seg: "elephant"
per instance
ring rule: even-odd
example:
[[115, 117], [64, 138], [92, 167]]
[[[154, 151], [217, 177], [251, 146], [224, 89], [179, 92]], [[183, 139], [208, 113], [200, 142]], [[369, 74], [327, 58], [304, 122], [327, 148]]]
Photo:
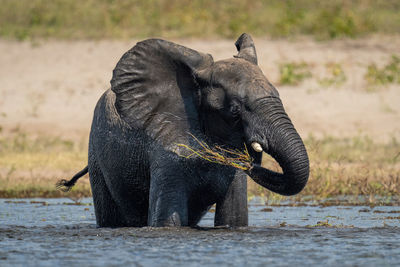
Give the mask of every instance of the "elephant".
[[[216, 204], [214, 226], [248, 226], [247, 193], [247, 175], [261, 186], [282, 195], [293, 195], [299, 193], [307, 183], [309, 172], [309, 159], [302, 140], [285, 111], [277, 89], [270, 83], [258, 66], [255, 45], [250, 35], [243, 33], [235, 43], [238, 54], [229, 59], [214, 61], [212, 56], [162, 39], [149, 39], [139, 42], [122, 56], [113, 71], [110, 88], [101, 96], [95, 108], [89, 139], [88, 165], [69, 181], [63, 180], [59, 184], [69, 188], [82, 176], [88, 172], [92, 191], [97, 226], [101, 227], [186, 226], [195, 227], [212, 205]], [[199, 148], [199, 144], [193, 137], [209, 145], [241, 150], [246, 146], [252, 159], [251, 168], [244, 171], [228, 166], [213, 163], [198, 157], [183, 157], [187, 151], [176, 144], [184, 144], [193, 148]], [[282, 167], [282, 173], [269, 170], [261, 166], [262, 152], [269, 153]]]

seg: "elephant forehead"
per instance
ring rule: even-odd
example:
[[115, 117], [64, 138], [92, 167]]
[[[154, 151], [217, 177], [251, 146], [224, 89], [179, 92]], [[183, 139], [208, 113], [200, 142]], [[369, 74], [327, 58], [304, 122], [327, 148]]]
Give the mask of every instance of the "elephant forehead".
[[258, 78], [265, 77], [262, 73], [259, 67], [243, 59], [239, 58], [232, 58], [234, 59], [223, 60], [216, 62], [214, 66], [213, 72], [216, 77], [233, 81], [237, 81], [246, 79], [247, 80], [254, 78]]
[[219, 61], [214, 65], [212, 82], [221, 85], [225, 88], [230, 90], [231, 92], [243, 97], [251, 95], [258, 97], [269, 95], [277, 95], [276, 89], [272, 86], [259, 67], [243, 59], [237, 58]]

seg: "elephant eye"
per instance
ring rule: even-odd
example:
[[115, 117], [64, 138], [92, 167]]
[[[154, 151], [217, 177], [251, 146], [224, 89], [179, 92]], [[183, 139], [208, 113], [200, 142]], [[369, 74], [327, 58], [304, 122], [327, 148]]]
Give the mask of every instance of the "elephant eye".
[[234, 105], [231, 105], [230, 110], [231, 114], [235, 117], [237, 117], [240, 113], [240, 105], [236, 104], [232, 104]]

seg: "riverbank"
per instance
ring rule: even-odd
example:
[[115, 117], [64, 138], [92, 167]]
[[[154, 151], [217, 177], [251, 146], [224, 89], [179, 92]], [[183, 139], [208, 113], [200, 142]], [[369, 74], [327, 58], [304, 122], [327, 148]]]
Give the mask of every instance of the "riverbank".
[[[306, 187], [296, 198], [301, 199], [310, 195], [316, 201], [338, 195], [367, 196], [371, 203], [375, 203], [375, 197], [382, 196], [388, 197], [400, 195], [400, 166], [399, 159], [400, 143], [395, 139], [387, 143], [377, 143], [367, 136], [358, 136], [350, 138], [343, 138], [331, 137], [317, 138], [310, 136], [304, 139], [309, 154], [311, 165], [310, 180]], [[55, 183], [60, 179], [68, 179], [87, 164], [87, 139], [78, 142], [57, 137], [45, 136], [30, 137], [26, 133], [16, 132], [1, 141], [2, 149], [0, 155], [2, 166], [0, 174], [0, 198], [51, 197], [67, 197], [78, 198], [91, 196], [89, 181], [87, 177], [81, 178], [72, 191], [66, 193], [56, 190]], [[249, 179], [249, 196], [259, 196], [278, 201], [287, 199], [263, 189]], [[264, 154], [263, 165], [273, 170], [280, 171], [279, 165], [270, 157]]]

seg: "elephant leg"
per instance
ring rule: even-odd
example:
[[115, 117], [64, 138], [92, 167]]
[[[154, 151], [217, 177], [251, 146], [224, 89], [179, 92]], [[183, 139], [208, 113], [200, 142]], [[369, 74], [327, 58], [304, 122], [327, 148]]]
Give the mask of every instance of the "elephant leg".
[[111, 196], [110, 192], [106, 185], [103, 174], [98, 166], [95, 161], [89, 162], [89, 173], [94, 205], [96, 220], [98, 227], [118, 227], [125, 226], [122, 214], [121, 214], [117, 205]]
[[166, 168], [161, 168], [153, 169], [151, 172], [150, 193], [149, 200], [148, 225], [153, 227], [180, 226], [188, 226], [188, 215], [187, 192], [177, 169], [172, 167]]
[[247, 196], [247, 176], [242, 172], [237, 171], [233, 180], [228, 189], [227, 193], [223, 199], [217, 202], [214, 223], [215, 226], [224, 226], [239, 227], [248, 225], [248, 219]]

